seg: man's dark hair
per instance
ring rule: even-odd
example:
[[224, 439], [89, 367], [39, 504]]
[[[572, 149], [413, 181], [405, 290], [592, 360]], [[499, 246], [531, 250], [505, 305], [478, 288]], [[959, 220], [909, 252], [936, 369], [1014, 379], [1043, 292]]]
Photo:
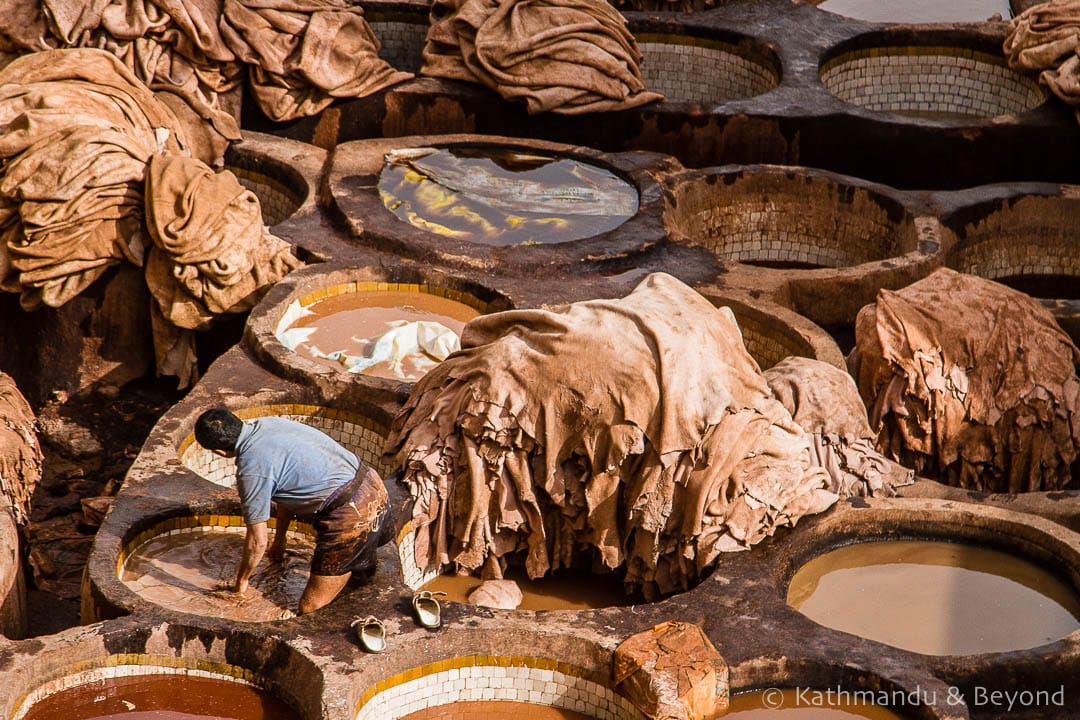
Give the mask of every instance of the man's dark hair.
[[220, 407], [203, 412], [197, 419], [194, 432], [196, 441], [203, 447], [210, 450], [218, 450], [231, 451], [235, 450], [243, 425], [243, 421], [226, 408]]

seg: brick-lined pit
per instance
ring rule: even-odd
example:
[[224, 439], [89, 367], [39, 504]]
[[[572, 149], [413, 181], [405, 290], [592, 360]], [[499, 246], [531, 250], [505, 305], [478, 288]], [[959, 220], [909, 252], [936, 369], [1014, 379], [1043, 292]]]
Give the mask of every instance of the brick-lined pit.
[[1036, 297], [1050, 299], [1080, 299], [1080, 236], [1076, 235], [1080, 222], [1080, 198], [1028, 195], [962, 209], [943, 219], [943, 225], [957, 236], [958, 240], [946, 256], [946, 265], [956, 270], [1007, 284]]
[[1044, 103], [1045, 95], [1034, 81], [1008, 68], [1003, 57], [963, 47], [933, 46], [882, 46], [849, 51], [827, 60], [820, 68], [820, 78], [825, 87], [840, 100], [874, 111], [940, 119], [988, 118], [1021, 114]]
[[772, 53], [744, 44], [738, 46], [719, 40], [685, 35], [638, 33], [636, 38], [643, 57], [639, 68], [647, 89], [665, 95], [667, 102], [685, 102], [703, 105], [715, 105], [760, 95], [777, 87], [780, 80], [779, 64]]
[[813, 268], [818, 267], [838, 268], [895, 257], [915, 249], [916, 235], [912, 217], [898, 202], [866, 188], [850, 185], [828, 175], [792, 169], [762, 168], [710, 175], [678, 184], [666, 214], [666, 221], [691, 243], [708, 247], [721, 259], [771, 267]]

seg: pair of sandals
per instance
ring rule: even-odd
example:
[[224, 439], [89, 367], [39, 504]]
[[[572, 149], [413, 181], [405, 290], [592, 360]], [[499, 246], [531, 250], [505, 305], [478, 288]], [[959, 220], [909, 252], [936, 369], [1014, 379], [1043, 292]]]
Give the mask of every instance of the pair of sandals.
[[[418, 624], [427, 629], [435, 629], [441, 626], [441, 605], [435, 596], [445, 596], [446, 592], [421, 590], [413, 595], [412, 606]], [[354, 628], [361, 646], [367, 651], [373, 653], [382, 652], [386, 646], [386, 634], [384, 624], [374, 616], [370, 615], [355, 621], [350, 625]]]

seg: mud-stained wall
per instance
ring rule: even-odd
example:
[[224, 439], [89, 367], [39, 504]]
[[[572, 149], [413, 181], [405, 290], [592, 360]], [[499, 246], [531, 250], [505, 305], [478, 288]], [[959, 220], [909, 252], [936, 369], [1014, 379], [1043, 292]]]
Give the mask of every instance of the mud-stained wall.
[[943, 220], [943, 224], [958, 239], [945, 264], [954, 269], [989, 279], [1010, 278], [1018, 276], [1067, 276], [1076, 287], [1076, 297], [1080, 297], [1080, 236], [1076, 235], [1080, 222], [1080, 199], [1033, 195], [996, 203], [978, 205]]

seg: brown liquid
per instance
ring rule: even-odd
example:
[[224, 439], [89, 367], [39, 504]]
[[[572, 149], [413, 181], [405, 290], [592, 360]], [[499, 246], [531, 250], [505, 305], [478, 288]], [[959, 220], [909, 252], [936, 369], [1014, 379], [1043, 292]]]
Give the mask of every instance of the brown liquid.
[[942, 542], [912, 541], [858, 543], [818, 556], [799, 569], [789, 585], [788, 603], [822, 625], [912, 651], [932, 655], [952, 655], [1008, 651], [1036, 647], [1061, 638], [1080, 628], [1080, 603], [1075, 592], [1045, 570], [1009, 554], [985, 548]]
[[[516, 609], [527, 610], [575, 610], [630, 605], [643, 602], [642, 598], [636, 595], [627, 595], [620, 580], [615, 576], [599, 575], [577, 570], [561, 570], [547, 577], [531, 580], [520, 569], [512, 569], [506, 573], [505, 578], [516, 581], [522, 593], [522, 604]], [[484, 581], [470, 576], [440, 575], [425, 584], [423, 589], [447, 592], [446, 600], [467, 603], [468, 595]]]
[[[307, 309], [315, 314], [300, 317], [291, 327], [312, 327], [316, 328], [308, 340], [297, 345], [297, 351], [321, 363], [340, 370], [346, 369], [340, 362], [311, 355], [311, 347], [317, 348], [324, 354], [342, 350], [346, 355], [358, 357], [366, 355], [377, 339], [391, 329], [390, 323], [396, 321], [431, 321], [440, 323], [459, 335], [467, 322], [480, 314], [478, 310], [466, 304], [428, 293], [403, 291], [370, 291], [336, 295], [311, 305]], [[419, 367], [415, 359], [407, 359], [403, 364], [404, 378], [394, 373], [386, 362], [380, 362], [365, 370], [362, 374], [394, 379], [417, 380], [427, 371]]]
[[544, 705], [510, 701], [470, 701], [449, 703], [421, 710], [403, 716], [398, 720], [505, 720], [510, 717], [519, 720], [593, 720], [590, 716], [574, 711]]
[[[605, 169], [570, 159], [532, 155], [526, 156], [496, 148], [484, 149], [455, 148], [430, 155], [425, 161], [437, 166], [452, 164], [467, 172], [479, 190], [495, 196], [495, 202], [523, 203], [523, 196], [514, 193], [519, 184], [548, 188], [553, 199], [545, 203], [541, 197], [525, 209], [490, 203], [485, 196], [454, 187], [455, 183], [441, 183], [403, 164], [387, 164], [381, 173], [379, 188], [385, 206], [402, 220], [432, 233], [497, 246], [561, 243], [595, 236], [618, 227], [633, 215], [637, 208], [637, 191], [633, 186]], [[557, 202], [561, 192], [578, 190], [590, 192], [601, 188], [607, 201], [583, 203], [580, 211], [564, 210], [573, 203]]]
[[244, 533], [195, 531], [174, 535], [163, 535], [152, 538], [135, 549], [125, 563], [122, 579], [128, 587], [148, 601], [176, 611], [243, 621], [269, 621], [291, 616], [307, 583], [314, 546], [310, 541], [291, 536], [284, 564], [273, 564], [264, 558], [252, 578], [250, 590], [242, 597], [230, 591], [243, 553]]
[[34, 704], [25, 716], [25, 720], [167, 720], [298, 720], [298, 715], [279, 699], [259, 689], [236, 682], [191, 676], [158, 674], [121, 677], [96, 681], [53, 694]]
[[921, 23], [944, 22], [981, 22], [998, 12], [1004, 20], [1012, 16], [1010, 4], [1007, 0], [950, 0], [946, 2], [939, 0], [908, 0], [900, 2], [879, 0], [826, 0], [817, 4], [819, 8], [845, 16], [873, 22]]
[[835, 691], [831, 697], [823, 691], [805, 691], [801, 693], [797, 690], [785, 688], [759, 692], [742, 693], [732, 696], [728, 713], [721, 717], [739, 720], [900, 720], [899, 716], [883, 707], [862, 702], [855, 696], [845, 694], [841, 691]]

